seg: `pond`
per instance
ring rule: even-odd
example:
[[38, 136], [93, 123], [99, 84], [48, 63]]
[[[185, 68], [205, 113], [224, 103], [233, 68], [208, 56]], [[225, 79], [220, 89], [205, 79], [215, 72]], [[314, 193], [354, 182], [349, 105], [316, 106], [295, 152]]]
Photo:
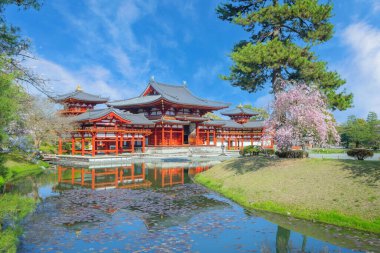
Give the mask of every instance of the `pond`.
[[209, 162], [166, 161], [159, 163], [136, 163], [117, 167], [97, 168], [81, 168], [57, 166], [36, 178], [31, 177], [15, 184], [8, 188], [12, 191], [30, 195], [41, 200], [35, 212], [27, 217], [23, 222], [24, 234], [21, 239], [20, 252], [352, 252], [369, 251], [376, 252], [380, 247], [380, 240], [377, 235], [283, 216], [264, 212], [248, 211], [231, 201], [193, 183], [191, 177], [211, 167], [215, 163]]

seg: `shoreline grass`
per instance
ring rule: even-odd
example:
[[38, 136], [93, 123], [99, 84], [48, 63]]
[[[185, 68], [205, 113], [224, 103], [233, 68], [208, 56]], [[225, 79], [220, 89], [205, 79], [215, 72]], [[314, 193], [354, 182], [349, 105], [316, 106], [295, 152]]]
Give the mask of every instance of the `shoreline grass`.
[[[19, 241], [19, 236], [23, 233], [19, 223], [24, 217], [34, 210], [37, 202], [32, 197], [22, 196], [18, 194], [8, 193], [2, 194], [0, 193], [0, 252], [8, 252], [10, 253], [17, 252], [17, 248]], [[35, 176], [43, 173], [43, 168], [49, 166], [48, 163], [41, 161], [37, 161], [37, 163], [32, 163], [26, 160], [26, 158], [23, 154], [17, 153], [11, 153], [9, 154], [2, 154], [5, 158], [4, 166], [8, 169], [8, 173], [4, 181], [4, 183], [15, 181], [30, 176]]]
[[215, 166], [211, 169], [196, 176], [195, 181], [217, 192], [247, 208], [272, 212], [315, 221], [377, 233], [380, 233], [380, 186], [379, 182], [380, 176], [380, 162], [374, 161], [356, 161], [350, 160], [346, 161], [313, 159], [281, 160], [271, 160], [263, 158], [240, 158], [224, 162]]
[[4, 166], [9, 169], [8, 170], [8, 174], [6, 178], [5, 177], [5, 182], [11, 182], [19, 179], [24, 177], [41, 174], [43, 172], [43, 168], [47, 168], [50, 165], [46, 162], [38, 160], [36, 163], [29, 162], [23, 154], [19, 153], [10, 153], [8, 154], [3, 154], [1, 155], [5, 157], [5, 161]]

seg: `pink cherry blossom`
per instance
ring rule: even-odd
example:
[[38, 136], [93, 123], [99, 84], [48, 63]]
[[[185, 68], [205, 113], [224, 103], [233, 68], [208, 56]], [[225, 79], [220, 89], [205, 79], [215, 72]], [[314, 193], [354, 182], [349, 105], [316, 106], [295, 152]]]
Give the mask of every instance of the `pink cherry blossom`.
[[267, 123], [267, 133], [273, 133], [278, 148], [282, 150], [286, 150], [296, 145], [304, 146], [309, 143], [315, 145], [324, 145], [329, 141], [337, 143], [340, 141], [339, 134], [337, 133], [335, 121], [331, 113], [328, 111], [324, 96], [315, 88], [310, 87], [302, 83], [294, 83], [282, 82], [283, 89], [275, 95], [275, 99], [272, 105], [273, 111]]

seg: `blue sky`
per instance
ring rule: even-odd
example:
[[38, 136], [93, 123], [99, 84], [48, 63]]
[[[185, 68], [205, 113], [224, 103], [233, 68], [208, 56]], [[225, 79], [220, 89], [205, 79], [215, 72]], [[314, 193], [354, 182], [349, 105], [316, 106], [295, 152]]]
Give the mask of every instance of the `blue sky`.
[[[188, 0], [104, 1], [76, 1], [56, 0], [45, 2], [40, 10], [20, 11], [14, 8], [7, 8], [8, 21], [20, 27], [23, 34], [30, 38], [33, 44], [32, 52], [36, 59], [24, 63], [49, 80], [49, 89], [56, 94], [72, 91], [79, 83], [86, 91], [115, 99], [129, 98], [140, 94], [145, 87], [150, 77], [154, 76], [157, 81], [174, 84], [180, 84], [185, 80], [188, 86], [196, 95], [215, 100], [230, 102], [234, 105], [250, 103], [256, 106], [268, 107], [271, 97], [266, 89], [254, 94], [250, 94], [230, 85], [227, 81], [220, 80], [218, 74], [227, 74], [231, 62], [228, 55], [235, 43], [248, 37], [248, 33], [244, 32], [241, 27], [216, 19], [215, 8], [221, 1]], [[327, 61], [330, 69], [338, 71], [347, 82], [345, 88], [355, 94], [354, 108], [341, 112], [334, 113], [338, 121], [343, 122], [348, 115], [354, 114], [360, 117], [365, 117], [369, 111], [376, 111], [380, 117], [380, 0], [334, 0], [334, 14], [335, 34], [332, 40], [314, 49], [320, 59]]]

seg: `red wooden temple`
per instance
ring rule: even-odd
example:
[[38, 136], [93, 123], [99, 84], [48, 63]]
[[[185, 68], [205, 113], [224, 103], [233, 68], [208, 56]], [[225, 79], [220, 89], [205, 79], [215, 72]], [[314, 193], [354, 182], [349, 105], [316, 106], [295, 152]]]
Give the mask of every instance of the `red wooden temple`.
[[[264, 126], [263, 121], [252, 121], [248, 120], [257, 113], [246, 108], [240, 107], [222, 112], [223, 115], [229, 116], [231, 120], [212, 120], [206, 117], [205, 114], [230, 107], [228, 103], [213, 101], [197, 97], [184, 85], [168, 85], [151, 80], [140, 96], [124, 100], [114, 101], [84, 92], [79, 88], [74, 92], [56, 97], [55, 101], [63, 105], [61, 113], [78, 126], [75, 130], [59, 138], [59, 154], [67, 153], [75, 155], [119, 154], [127, 152], [145, 152], [147, 148], [163, 147], [210, 146], [225, 146], [228, 150], [239, 149], [247, 145], [257, 145], [266, 148], [273, 148], [273, 140], [263, 140]], [[101, 103], [106, 108], [98, 109], [93, 107]]]

